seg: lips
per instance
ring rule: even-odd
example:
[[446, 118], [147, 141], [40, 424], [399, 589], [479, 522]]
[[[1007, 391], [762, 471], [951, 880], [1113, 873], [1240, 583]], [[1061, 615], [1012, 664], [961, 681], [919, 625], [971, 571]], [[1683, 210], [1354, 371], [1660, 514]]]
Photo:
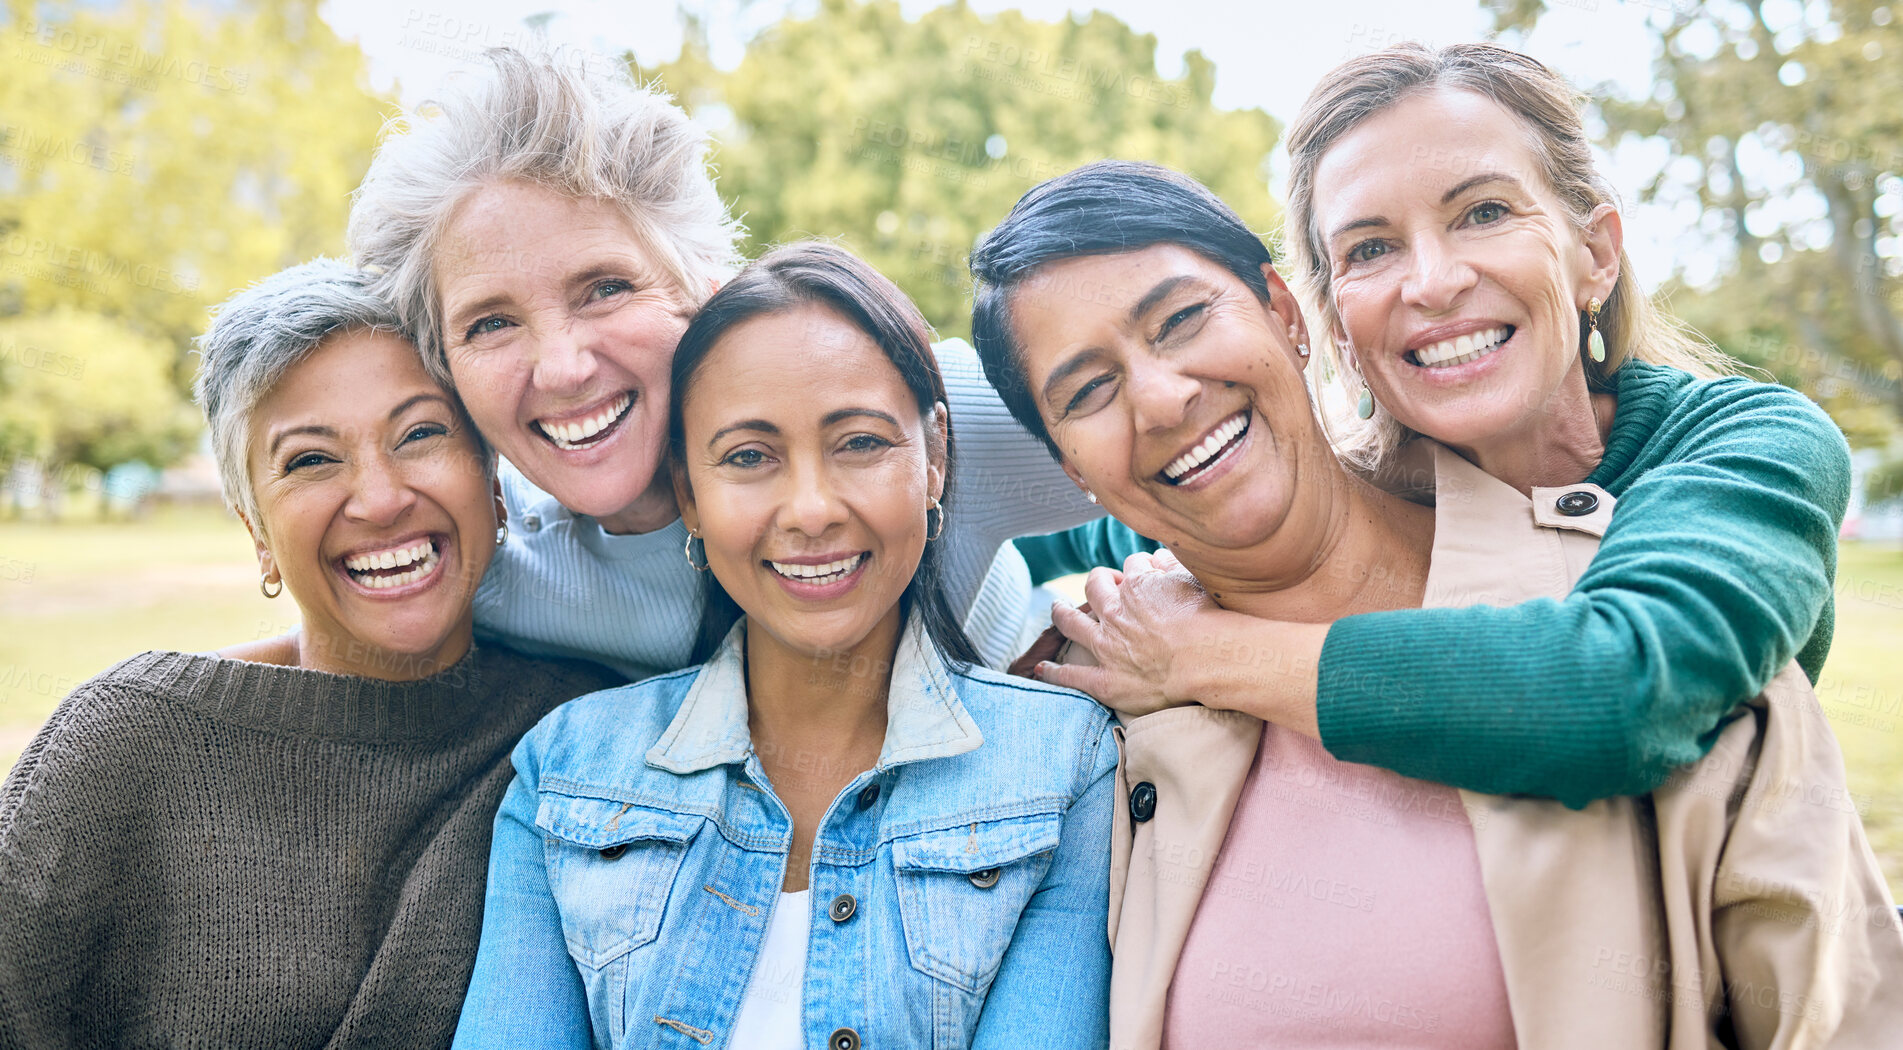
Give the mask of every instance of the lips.
[[1170, 462], [1159, 474], [1166, 483], [1179, 486], [1188, 483], [1228, 457], [1246, 436], [1252, 421], [1252, 413], [1245, 409], [1224, 420], [1205, 435], [1199, 442]]
[[535, 420], [535, 427], [548, 441], [564, 451], [572, 451], [590, 448], [604, 440], [627, 415], [637, 398], [633, 391], [625, 391], [580, 415], [563, 418], [542, 418]]

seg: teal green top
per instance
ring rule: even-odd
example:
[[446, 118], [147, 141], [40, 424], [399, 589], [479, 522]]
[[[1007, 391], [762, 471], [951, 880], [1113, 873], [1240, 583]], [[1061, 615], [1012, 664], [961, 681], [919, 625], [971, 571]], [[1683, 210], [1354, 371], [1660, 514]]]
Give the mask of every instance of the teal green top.
[[[1701, 381], [1681, 371], [1634, 361], [1616, 373], [1617, 411], [1603, 460], [1587, 479], [1619, 500], [1598, 553], [1569, 596], [1511, 606], [1401, 610], [1344, 617], [1328, 631], [1319, 666], [1317, 714], [1323, 741], [1334, 756], [1480, 792], [1550, 796], [1577, 808], [1599, 797], [1650, 792], [1676, 768], [1704, 756], [1734, 705], [1756, 694], [1793, 657], [1815, 682], [1832, 641], [1836, 541], [1850, 489], [1849, 448], [1835, 423], [1809, 399], [1789, 388], [1732, 377]], [[1068, 532], [1017, 541], [1039, 582], [1121, 559], [1155, 544], [1107, 519]]]

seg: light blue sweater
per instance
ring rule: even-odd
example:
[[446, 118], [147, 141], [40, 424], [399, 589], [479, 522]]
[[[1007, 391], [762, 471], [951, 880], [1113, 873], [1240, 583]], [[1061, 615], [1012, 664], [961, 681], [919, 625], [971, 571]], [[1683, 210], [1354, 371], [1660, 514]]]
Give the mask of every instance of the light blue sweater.
[[[530, 654], [583, 658], [604, 664], [634, 679], [688, 667], [702, 607], [701, 580], [684, 558], [685, 528], [679, 520], [653, 533], [610, 535], [592, 518], [571, 513], [505, 461], [501, 468], [510, 534], [480, 586], [475, 603], [477, 634]], [[1013, 420], [986, 379], [973, 349], [961, 339], [935, 343], [947, 391], [955, 452], [945, 534], [945, 570], [954, 607], [966, 610], [965, 628], [988, 665], [1000, 668], [1026, 646], [1048, 614], [1048, 598], [1035, 598], [1026, 563], [1009, 541], [1015, 536], [1061, 530], [1096, 518], [1102, 511], [1085, 500], [1044, 448]]]

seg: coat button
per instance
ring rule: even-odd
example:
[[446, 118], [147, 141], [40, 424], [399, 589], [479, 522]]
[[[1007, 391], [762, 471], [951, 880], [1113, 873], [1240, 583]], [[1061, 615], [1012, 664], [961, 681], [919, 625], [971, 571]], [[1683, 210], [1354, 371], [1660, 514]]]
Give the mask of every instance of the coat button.
[[859, 809], [866, 809], [871, 807], [879, 797], [881, 789], [879, 783], [875, 782], [866, 786], [859, 794], [857, 798], [857, 805]]
[[1156, 788], [1148, 781], [1137, 784], [1131, 791], [1129, 803], [1131, 817], [1137, 823], [1148, 822], [1154, 815], [1157, 798]]
[[974, 887], [981, 889], [990, 889], [998, 883], [1001, 871], [997, 868], [989, 868], [972, 873], [968, 878]]
[[1589, 515], [1597, 509], [1599, 502], [1596, 496], [1588, 491], [1580, 490], [1564, 494], [1557, 499], [1555, 505], [1560, 514], [1575, 517]]
[[843, 923], [852, 917], [856, 912], [856, 900], [851, 894], [841, 894], [832, 901], [829, 910], [829, 917], [836, 923]]
[[842, 1027], [834, 1031], [830, 1036], [827, 1043], [828, 1050], [860, 1050], [861, 1042], [858, 1032], [848, 1027]]
[[525, 531], [530, 532], [538, 531], [542, 523], [540, 515], [536, 513], [529, 513], [524, 515], [521, 524]]
[[615, 860], [625, 853], [627, 847], [627, 843], [620, 843], [599, 849], [599, 853], [602, 858], [606, 860]]

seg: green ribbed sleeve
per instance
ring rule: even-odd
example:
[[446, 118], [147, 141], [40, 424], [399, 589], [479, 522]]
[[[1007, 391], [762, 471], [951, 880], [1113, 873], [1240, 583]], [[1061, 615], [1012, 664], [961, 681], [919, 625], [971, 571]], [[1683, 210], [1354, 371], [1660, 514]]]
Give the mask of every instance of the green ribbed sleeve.
[[1567, 597], [1512, 606], [1392, 611], [1344, 618], [1331, 627], [1321, 657], [1317, 712], [1324, 743], [1335, 756], [1481, 792], [1549, 796], [1576, 807], [1602, 797], [1649, 792], [1676, 767], [1706, 754], [1727, 714], [1795, 656], [1814, 682], [1830, 645], [1837, 538], [1850, 487], [1849, 451], [1841, 432], [1817, 406], [1789, 388], [1732, 378], [1700, 381], [1674, 370], [1634, 363], [1619, 372], [1618, 411], [1602, 465], [1589, 479], [1619, 499], [1596, 558]]

